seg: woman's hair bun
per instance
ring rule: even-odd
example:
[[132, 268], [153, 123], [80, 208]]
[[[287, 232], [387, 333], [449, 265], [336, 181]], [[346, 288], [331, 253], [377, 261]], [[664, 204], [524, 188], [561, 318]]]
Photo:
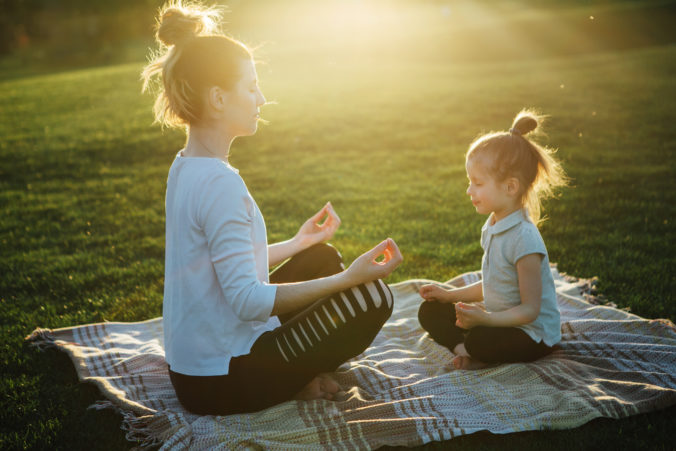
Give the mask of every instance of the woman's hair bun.
[[542, 122], [544, 118], [537, 113], [531, 110], [523, 110], [518, 113], [514, 120], [512, 124], [511, 130], [515, 130], [519, 134], [523, 136], [535, 130]]
[[206, 7], [198, 3], [185, 3], [179, 0], [165, 4], [161, 9], [158, 17], [156, 37], [158, 41], [167, 46], [178, 45], [192, 38], [202, 35], [212, 34], [216, 30], [220, 15], [220, 10], [215, 7]]

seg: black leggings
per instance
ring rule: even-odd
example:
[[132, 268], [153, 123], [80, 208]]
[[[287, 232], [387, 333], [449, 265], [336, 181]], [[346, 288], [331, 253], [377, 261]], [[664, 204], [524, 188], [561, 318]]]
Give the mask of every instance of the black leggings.
[[553, 349], [542, 342], [537, 343], [521, 329], [512, 327], [492, 327], [478, 326], [468, 330], [456, 326], [455, 304], [430, 301], [425, 301], [419, 307], [418, 316], [420, 324], [436, 342], [446, 347], [453, 352], [456, 345], [463, 343], [469, 355], [476, 360], [487, 363], [527, 362], [535, 360], [550, 353]]
[[[257, 411], [290, 399], [320, 373], [334, 371], [339, 365], [361, 353], [368, 347], [392, 312], [393, 296], [384, 281], [376, 280], [318, 300], [304, 309], [279, 317], [282, 324], [279, 328], [265, 333], [256, 340], [249, 354], [230, 359], [228, 376], [188, 376], [169, 370], [171, 381], [180, 402], [189, 411], [198, 414], [224, 415]], [[270, 276], [271, 283], [295, 282], [328, 276], [343, 271], [341, 255], [330, 245], [319, 244], [301, 252], [275, 270]]]

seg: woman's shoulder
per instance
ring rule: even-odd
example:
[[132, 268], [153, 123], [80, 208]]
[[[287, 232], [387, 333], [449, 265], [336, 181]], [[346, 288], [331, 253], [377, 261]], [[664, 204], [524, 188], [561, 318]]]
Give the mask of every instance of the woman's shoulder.
[[240, 188], [246, 190], [244, 182], [239, 174], [238, 170], [221, 160], [214, 158], [192, 157], [185, 157], [178, 155], [172, 165], [171, 171], [176, 170], [191, 179], [197, 184], [202, 184], [206, 187], [214, 187], [223, 186], [232, 189]]

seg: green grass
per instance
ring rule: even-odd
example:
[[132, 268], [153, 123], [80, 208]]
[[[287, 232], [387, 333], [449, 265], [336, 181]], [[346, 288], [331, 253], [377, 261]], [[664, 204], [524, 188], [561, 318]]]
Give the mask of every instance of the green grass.
[[[265, 215], [271, 243], [291, 236], [308, 216], [330, 199], [344, 222], [334, 240], [348, 262], [387, 235], [398, 241], [406, 260], [388, 281], [420, 277], [442, 280], [480, 266], [479, 230], [485, 218], [477, 215], [465, 195], [464, 151], [479, 132], [508, 128], [513, 115], [524, 106], [535, 106], [551, 116], [544, 142], [555, 148], [574, 184], [544, 206], [548, 219], [541, 229], [552, 260], [564, 271], [582, 277], [599, 276], [599, 290], [615, 303], [642, 316], [676, 319], [674, 264], [676, 109], [671, 101], [676, 93], [676, 45], [658, 40], [634, 46], [597, 43], [591, 48], [544, 53], [539, 40], [535, 59], [522, 47], [496, 60], [485, 53], [472, 56], [454, 46], [464, 29], [448, 27], [435, 18], [395, 51], [385, 51], [386, 35], [374, 35], [373, 46], [360, 46], [357, 38], [340, 43], [300, 38], [291, 30], [251, 27], [253, 39], [266, 42], [259, 74], [265, 95], [277, 104], [263, 108], [268, 123], [253, 137], [236, 141], [231, 162], [238, 168]], [[0, 84], [0, 207], [0, 262], [1, 448], [122, 449], [130, 447], [119, 428], [119, 415], [85, 409], [101, 395], [92, 387], [78, 383], [68, 358], [56, 352], [40, 353], [24, 344], [22, 338], [37, 326], [54, 328], [105, 320], [131, 322], [161, 315], [164, 243], [163, 203], [167, 169], [183, 141], [182, 133], [152, 127], [151, 97], [139, 95], [139, 63], [37, 75], [4, 77]], [[507, 447], [568, 449], [597, 447], [671, 449], [676, 407], [663, 411], [619, 420], [597, 420], [571, 431], [518, 433], [505, 436], [476, 434], [449, 443], [462, 449]], [[555, 25], [554, 16], [591, 15], [584, 5], [538, 17]], [[534, 19], [516, 11], [502, 31], [511, 33], [513, 24]], [[636, 13], [631, 1], [602, 11]], [[430, 10], [421, 7], [417, 17], [429, 17]], [[244, 20], [238, 36], [249, 36]]]

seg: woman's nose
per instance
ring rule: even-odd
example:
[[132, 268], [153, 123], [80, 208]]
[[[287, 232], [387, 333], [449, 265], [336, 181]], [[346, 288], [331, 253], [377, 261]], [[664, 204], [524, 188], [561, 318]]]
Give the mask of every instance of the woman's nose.
[[266, 99], [265, 98], [260, 90], [258, 90], [258, 106], [261, 106], [265, 104], [266, 103]]

